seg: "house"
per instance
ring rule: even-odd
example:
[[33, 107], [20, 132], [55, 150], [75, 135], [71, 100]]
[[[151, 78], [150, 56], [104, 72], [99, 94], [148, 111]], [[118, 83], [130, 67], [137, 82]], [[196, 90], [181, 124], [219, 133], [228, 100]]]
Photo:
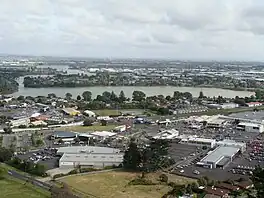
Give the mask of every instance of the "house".
[[242, 122], [238, 124], [236, 128], [239, 130], [241, 130], [247, 132], [251, 132], [262, 133], [264, 130], [264, 126], [261, 124], [252, 123], [246, 122]]
[[237, 184], [237, 186], [241, 188], [242, 189], [249, 189], [254, 187], [253, 183], [249, 180], [245, 181], [243, 181]]
[[262, 103], [258, 102], [252, 102], [244, 104], [249, 107], [255, 107], [263, 105]]
[[238, 191], [240, 188], [237, 186], [231, 184], [225, 183], [219, 183], [221, 184], [217, 184], [216, 187], [228, 190], [233, 191]]
[[229, 195], [230, 191], [225, 189], [213, 187], [206, 187], [204, 190], [206, 193], [207, 194], [219, 196], [221, 198], [228, 198], [228, 193]]

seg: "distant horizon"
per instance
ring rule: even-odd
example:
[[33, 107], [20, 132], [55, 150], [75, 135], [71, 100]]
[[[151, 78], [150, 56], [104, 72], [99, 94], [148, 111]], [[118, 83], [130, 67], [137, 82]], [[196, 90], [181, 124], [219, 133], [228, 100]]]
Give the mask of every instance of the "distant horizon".
[[170, 61], [189, 62], [228, 62], [232, 63], [232, 62], [251, 63], [264, 63], [264, 60], [241, 60], [235, 59], [231, 60], [219, 59], [186, 59], [166, 58], [152, 58], [148, 57], [144, 58], [138, 57], [92, 57], [86, 56], [88, 57], [78, 56], [66, 56], [46, 55], [36, 55], [20, 54], [16, 54], [0, 53], [0, 58], [9, 56], [11, 57], [38, 58], [47, 58], [64, 59], [68, 59], [91, 60], [95, 59], [100, 60], [145, 60], [165, 61]]

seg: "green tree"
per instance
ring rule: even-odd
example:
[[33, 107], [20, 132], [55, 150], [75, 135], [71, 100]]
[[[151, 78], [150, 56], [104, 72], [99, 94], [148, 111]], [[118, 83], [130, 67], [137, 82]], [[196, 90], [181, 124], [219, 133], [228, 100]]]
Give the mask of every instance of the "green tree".
[[145, 100], [146, 94], [144, 92], [140, 91], [134, 91], [132, 95], [132, 100], [135, 101], [141, 102], [141, 101]]
[[93, 121], [90, 119], [86, 119], [85, 121], [84, 119], [83, 126], [92, 126], [93, 125]]
[[26, 100], [25, 99], [25, 97], [21, 95], [17, 98], [17, 100], [22, 101]]
[[116, 94], [112, 91], [110, 96], [110, 100], [113, 102], [118, 102], [119, 99]]
[[82, 96], [85, 102], [86, 101], [91, 101], [92, 97], [92, 93], [90, 91], [86, 91], [84, 92], [83, 92]]
[[134, 141], [135, 140], [131, 140], [131, 141], [128, 146], [128, 148], [125, 152], [124, 154], [123, 165], [125, 169], [137, 171], [140, 167], [141, 161], [141, 154], [139, 149], [137, 145]]
[[4, 130], [4, 133], [9, 134], [13, 133], [12, 132], [12, 128], [10, 127], [6, 127], [2, 130]]
[[81, 96], [79, 94], [77, 97], [78, 102], [79, 101], [81, 100]]
[[106, 126], [107, 125], [107, 121], [105, 120], [101, 120], [101, 124], [102, 126]]
[[53, 93], [49, 93], [48, 96], [48, 98], [56, 98], [57, 96]]
[[263, 169], [259, 166], [257, 166], [253, 172], [252, 180], [255, 188], [257, 192], [257, 198], [263, 198], [264, 196], [264, 169]]
[[72, 94], [70, 93], [66, 93], [65, 96], [67, 100], [70, 100], [72, 98]]
[[198, 98], [201, 99], [205, 98], [204, 97], [204, 95], [202, 91], [200, 91], [199, 96]]
[[5, 147], [0, 147], [0, 162], [3, 162], [8, 161], [12, 158], [13, 154], [12, 150], [4, 148]]
[[124, 92], [125, 91], [121, 90], [119, 96], [119, 102], [122, 103], [126, 101], [127, 99], [125, 96]]

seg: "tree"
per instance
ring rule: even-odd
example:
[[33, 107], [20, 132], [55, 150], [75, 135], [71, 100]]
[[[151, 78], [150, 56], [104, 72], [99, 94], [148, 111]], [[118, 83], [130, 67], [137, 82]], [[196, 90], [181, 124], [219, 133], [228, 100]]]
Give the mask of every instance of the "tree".
[[135, 101], [141, 102], [141, 101], [145, 100], [146, 94], [144, 92], [140, 91], [134, 91], [132, 95], [132, 100]]
[[90, 91], [86, 91], [82, 93], [82, 98], [83, 96], [84, 101], [91, 101], [92, 97], [92, 93]]
[[17, 100], [22, 101], [26, 100], [25, 99], [25, 97], [21, 95], [17, 98]]
[[123, 161], [124, 168], [129, 170], [133, 170], [135, 171], [139, 169], [140, 168], [141, 160], [141, 154], [137, 145], [134, 141], [135, 140], [131, 140], [131, 141], [128, 146], [128, 149], [125, 151]]
[[159, 176], [159, 180], [162, 182], [163, 182], [167, 183], [169, 178], [168, 177], [166, 174], [162, 174]]
[[90, 119], [86, 119], [85, 121], [84, 119], [83, 126], [92, 126], [93, 125], [93, 121]]
[[48, 98], [56, 98], [57, 96], [53, 93], [49, 93], [48, 96]]
[[72, 98], [72, 94], [70, 93], [66, 93], [65, 96], [67, 100], [70, 100]]
[[184, 95], [182, 96], [188, 100], [192, 100], [193, 97], [191, 93], [189, 92], [185, 92], [182, 94]]
[[174, 100], [178, 100], [182, 98], [182, 93], [178, 91], [175, 91], [173, 94], [173, 98]]
[[8, 161], [12, 158], [13, 154], [14, 153], [10, 150], [12, 149], [7, 149], [3, 147], [0, 147], [0, 162], [3, 162]]
[[4, 130], [4, 133], [9, 134], [13, 133], [12, 132], [12, 128], [10, 127], [6, 127], [2, 130]]
[[78, 102], [79, 101], [81, 100], [81, 96], [79, 94], [77, 97]]
[[119, 96], [119, 102], [122, 103], [126, 101], [127, 99], [125, 96], [124, 92], [125, 91], [121, 90]]
[[116, 94], [112, 91], [110, 96], [110, 100], [113, 102], [118, 102], [118, 98], [119, 99]]
[[36, 142], [36, 145], [39, 146], [43, 145], [43, 141], [40, 139], [39, 138]]
[[107, 121], [105, 120], [101, 120], [101, 124], [102, 126], [106, 126], [107, 125]]
[[200, 91], [199, 96], [198, 98], [201, 99], [205, 98], [204, 97], [204, 95], [202, 91]]
[[206, 182], [205, 178], [202, 177], [198, 179], [198, 184], [201, 186], [207, 186], [207, 180]]
[[257, 192], [257, 198], [263, 198], [264, 196], [264, 169], [263, 169], [259, 166], [257, 166], [253, 172], [252, 180], [255, 188]]
[[245, 103], [245, 99], [237, 97], [236, 97], [234, 101], [234, 103], [238, 104], [242, 106], [245, 106], [246, 102]]
[[167, 108], [162, 107], [158, 109], [157, 112], [159, 115], [169, 115], [170, 114], [170, 110]]

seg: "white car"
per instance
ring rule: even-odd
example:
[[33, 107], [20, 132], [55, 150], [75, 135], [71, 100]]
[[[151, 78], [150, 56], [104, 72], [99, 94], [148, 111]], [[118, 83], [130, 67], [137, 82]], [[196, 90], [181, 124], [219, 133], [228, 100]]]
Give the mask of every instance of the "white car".
[[180, 169], [180, 173], [184, 173], [184, 172], [183, 168], [181, 171]]

